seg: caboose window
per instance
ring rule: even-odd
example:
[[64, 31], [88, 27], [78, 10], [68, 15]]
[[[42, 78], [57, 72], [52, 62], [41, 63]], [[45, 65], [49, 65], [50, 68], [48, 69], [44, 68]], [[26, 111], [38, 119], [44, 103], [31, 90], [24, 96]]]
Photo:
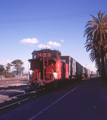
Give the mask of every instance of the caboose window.
[[35, 58], [38, 58], [38, 54], [36, 53], [35, 52], [33, 57]]
[[37, 58], [36, 54], [34, 54], [34, 58]]
[[56, 60], [56, 52], [53, 52], [52, 54], [52, 58], [55, 58]]

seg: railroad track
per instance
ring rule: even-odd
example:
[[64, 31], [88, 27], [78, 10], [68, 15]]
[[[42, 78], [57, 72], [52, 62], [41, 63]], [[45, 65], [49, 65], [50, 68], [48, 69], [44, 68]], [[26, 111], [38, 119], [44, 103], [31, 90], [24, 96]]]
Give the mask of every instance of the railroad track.
[[[10, 107], [14, 105], [19, 105], [24, 102], [36, 97], [41, 95], [42, 94], [43, 94], [43, 90], [45, 90], [45, 88], [41, 89], [36, 90], [38, 89], [36, 89], [28, 92], [24, 92], [24, 93], [12, 96], [5, 99], [0, 100], [0, 110], [2, 110], [6, 108]], [[41, 90], [42, 92], [40, 92]]]
[[15, 89], [16, 87], [27, 86], [29, 84], [28, 80], [0, 80], [0, 91], [1, 91], [9, 89]]
[[[34, 89], [30, 91], [25, 92], [12, 96], [5, 99], [0, 100], [0, 110], [2, 110], [9, 107], [16, 105], [19, 105], [24, 102], [32, 99], [33, 98], [37, 97], [44, 94], [45, 93], [50, 92], [48, 91], [44, 88], [42, 89]], [[67, 86], [69, 85], [65, 85], [65, 87]]]
[[[48, 91], [48, 89], [43, 88], [41, 89], [34, 89], [27, 92], [24, 92], [23, 90], [23, 92], [13, 96], [9, 97], [5, 99], [0, 100], [0, 110], [2, 110], [9, 107], [16, 105], [22, 105], [20, 104], [26, 101], [31, 100], [33, 98], [37, 97], [46, 93], [48, 93], [53, 91], [55, 90], [51, 89]], [[58, 89], [60, 89], [59, 87]]]

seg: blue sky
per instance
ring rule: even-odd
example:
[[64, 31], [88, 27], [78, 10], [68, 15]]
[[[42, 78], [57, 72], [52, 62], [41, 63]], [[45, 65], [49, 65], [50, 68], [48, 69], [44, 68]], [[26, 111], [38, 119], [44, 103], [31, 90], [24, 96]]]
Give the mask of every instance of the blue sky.
[[62, 55], [67, 55], [72, 57], [81, 64], [89, 69], [93, 71], [95, 71], [95, 64], [90, 61], [89, 56], [89, 52], [87, 53], [85, 47], [84, 49], [84, 44], [86, 40], [84, 37], [83, 38], [86, 22], [91, 18], [90, 14], [96, 16], [100, 9], [101, 11], [106, 13], [107, 15], [107, 1], [105, 0], [0, 0], [0, 64], [6, 65], [9, 62], [11, 62], [16, 59], [21, 59], [24, 63], [25, 71], [29, 70], [28, 69], [28, 59], [32, 58], [31, 53], [35, 50], [39, 50], [44, 47], [50, 47], [50, 49], [55, 49], [61, 51]]

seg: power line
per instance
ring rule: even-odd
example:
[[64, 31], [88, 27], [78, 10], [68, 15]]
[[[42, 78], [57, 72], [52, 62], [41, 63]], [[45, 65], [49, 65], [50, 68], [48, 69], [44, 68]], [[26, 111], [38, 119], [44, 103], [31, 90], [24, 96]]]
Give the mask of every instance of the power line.
[[0, 21], [0, 24], [4, 24], [15, 23], [20, 23], [33, 22], [47, 21], [59, 20], [68, 19], [82, 17], [89, 16], [90, 14], [91, 13], [91, 14], [96, 13], [98, 12], [93, 11], [95, 12], [91, 12], [89, 13], [90, 12], [83, 13], [69, 14], [56, 16], [44, 17], [37, 18], [27, 19], [20, 19], [14, 20], [10, 20], [4, 21], [6, 20]]

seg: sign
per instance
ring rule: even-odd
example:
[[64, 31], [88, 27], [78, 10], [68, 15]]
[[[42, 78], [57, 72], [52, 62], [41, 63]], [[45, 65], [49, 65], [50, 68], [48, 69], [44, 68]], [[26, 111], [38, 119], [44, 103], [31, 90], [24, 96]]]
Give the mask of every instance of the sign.
[[51, 57], [51, 53], [38, 53], [38, 57]]

